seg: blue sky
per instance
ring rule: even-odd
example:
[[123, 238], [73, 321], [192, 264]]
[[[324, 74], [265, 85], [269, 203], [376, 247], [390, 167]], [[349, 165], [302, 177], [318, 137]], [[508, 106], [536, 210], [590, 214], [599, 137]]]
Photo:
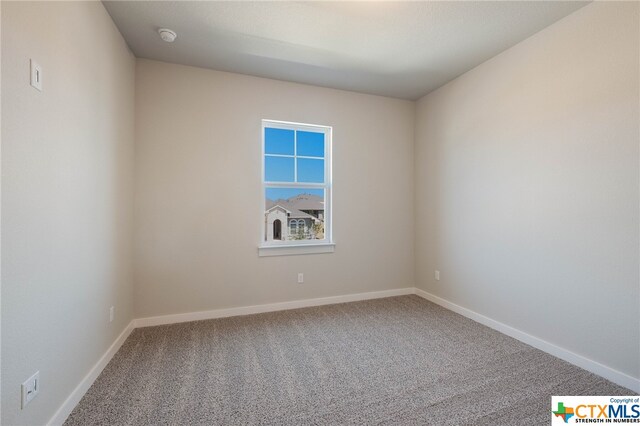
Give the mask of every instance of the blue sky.
[[287, 199], [295, 196], [301, 194], [307, 194], [316, 195], [324, 198], [324, 189], [313, 189], [307, 188], [303, 189], [295, 188], [265, 188], [265, 195], [266, 199], [274, 200], [281, 199]]
[[[323, 133], [271, 128], [265, 128], [265, 180], [273, 182], [294, 182], [296, 166], [297, 166], [297, 182], [318, 183], [324, 183], [324, 154], [325, 146]], [[294, 153], [299, 156], [314, 157], [316, 158], [295, 158]]]

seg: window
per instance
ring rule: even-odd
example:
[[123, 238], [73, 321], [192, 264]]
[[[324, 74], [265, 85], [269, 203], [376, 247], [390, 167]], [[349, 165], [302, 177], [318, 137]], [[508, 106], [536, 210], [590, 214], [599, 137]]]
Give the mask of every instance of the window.
[[[331, 237], [331, 141], [332, 134], [331, 127], [266, 120], [262, 121], [263, 196], [263, 225], [260, 255], [285, 254], [294, 254], [333, 251]], [[329, 249], [317, 249], [321, 246], [330, 247]], [[261, 249], [279, 249], [265, 251]]]
[[295, 235], [299, 232], [304, 232], [305, 228], [305, 225], [304, 220], [300, 219], [298, 220], [292, 219], [290, 222], [290, 228], [291, 235]]

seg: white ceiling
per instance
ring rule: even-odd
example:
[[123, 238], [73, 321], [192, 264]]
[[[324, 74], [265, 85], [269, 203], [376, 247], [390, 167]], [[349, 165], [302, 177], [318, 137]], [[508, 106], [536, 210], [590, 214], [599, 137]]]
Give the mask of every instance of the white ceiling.
[[[324, 2], [252, 2], [172, 1], [104, 1], [105, 6], [132, 50], [137, 57], [354, 91], [415, 100], [583, 6], [588, 2], [558, 1]], [[166, 26], [177, 32], [178, 38], [172, 45], [161, 41], [156, 30]]]

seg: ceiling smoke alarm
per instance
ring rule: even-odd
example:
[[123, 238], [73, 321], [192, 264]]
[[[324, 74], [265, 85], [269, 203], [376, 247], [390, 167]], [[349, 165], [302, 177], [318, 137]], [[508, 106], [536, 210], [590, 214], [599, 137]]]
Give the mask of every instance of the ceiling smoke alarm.
[[162, 28], [158, 30], [158, 32], [162, 40], [166, 42], [171, 43], [176, 39], [177, 35], [174, 31], [166, 28]]

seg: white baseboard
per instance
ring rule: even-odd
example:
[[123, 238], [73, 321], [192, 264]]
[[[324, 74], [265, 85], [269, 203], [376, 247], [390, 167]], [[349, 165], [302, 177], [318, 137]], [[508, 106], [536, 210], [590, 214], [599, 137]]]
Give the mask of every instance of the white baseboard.
[[131, 321], [104, 354], [81, 381], [76, 387], [49, 421], [46, 425], [53, 426], [58, 426], [63, 424], [76, 406], [91, 386], [131, 333], [135, 327], [133, 321]]
[[53, 426], [62, 425], [105, 367], [135, 328], [184, 322], [269, 312], [309, 307], [397, 296], [415, 294], [415, 288], [406, 288], [346, 295], [311, 299], [298, 300], [294, 301], [224, 309], [135, 319], [131, 321], [106, 352], [76, 387], [46, 425]]
[[495, 320], [458, 305], [420, 289], [416, 288], [415, 294], [441, 306], [516, 339], [536, 348], [566, 361], [627, 388], [640, 393], [640, 380], [585, 357], [553, 344]]
[[519, 330], [419, 289], [412, 287], [397, 289], [293, 301], [232, 308], [134, 319], [123, 331], [100, 359], [72, 392], [47, 424], [53, 426], [62, 425], [90, 387], [130, 334], [136, 328], [177, 323], [285, 310], [382, 298], [412, 294], [419, 296], [516, 339], [632, 390], [640, 393], [640, 380], [606, 366]]
[[342, 303], [398, 296], [411, 294], [415, 294], [415, 288], [410, 287], [406, 288], [371, 292], [319, 298], [298, 300], [293, 301], [223, 309], [160, 316], [141, 318], [135, 320], [135, 327], [137, 328], [193, 321], [262, 313], [287, 310], [308, 307]]

